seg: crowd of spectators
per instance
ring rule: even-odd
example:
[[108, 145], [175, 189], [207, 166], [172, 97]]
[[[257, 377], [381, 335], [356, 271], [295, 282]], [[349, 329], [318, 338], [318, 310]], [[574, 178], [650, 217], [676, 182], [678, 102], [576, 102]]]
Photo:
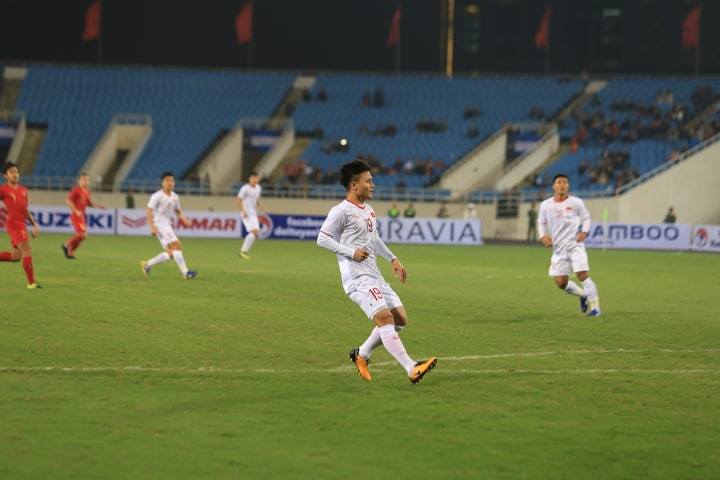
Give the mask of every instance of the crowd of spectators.
[[691, 106], [675, 102], [675, 96], [671, 90], [663, 89], [658, 92], [654, 103], [645, 104], [631, 99], [617, 99], [609, 105], [610, 112], [606, 112], [598, 95], [593, 96], [590, 103], [592, 108], [589, 112], [577, 107], [571, 115], [578, 128], [571, 140], [571, 151], [576, 151], [582, 144], [605, 145], [616, 141], [631, 143], [644, 139], [651, 139], [663, 141], [684, 141], [687, 147], [691, 147], [717, 133], [716, 125], [709, 125], [705, 123], [694, 125], [690, 121], [692, 117], [701, 113], [720, 99], [720, 95], [711, 86], [697, 86], [691, 97]]

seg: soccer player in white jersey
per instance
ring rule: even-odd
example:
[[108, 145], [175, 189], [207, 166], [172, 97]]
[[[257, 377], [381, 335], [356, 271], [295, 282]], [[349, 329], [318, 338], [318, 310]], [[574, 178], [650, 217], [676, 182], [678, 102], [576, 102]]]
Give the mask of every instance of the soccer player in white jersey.
[[248, 183], [242, 186], [237, 195], [236, 202], [241, 212], [242, 220], [247, 233], [240, 251], [239, 256], [246, 261], [250, 259], [248, 253], [255, 241], [259, 236], [259, 223], [257, 213], [257, 208], [262, 206], [260, 199], [262, 188], [259, 184], [260, 177], [256, 172], [252, 172], [249, 176]]
[[[538, 232], [544, 245], [553, 248], [549, 275], [554, 277], [555, 284], [569, 294], [580, 297], [580, 310], [588, 316], [600, 316], [599, 296], [596, 286], [589, 275], [589, 264], [584, 242], [590, 229], [591, 221], [589, 213], [581, 199], [577, 197], [569, 195], [569, 178], [563, 174], [559, 174], [554, 177], [552, 185], [554, 196], [542, 202], [538, 217]], [[568, 278], [573, 272], [582, 284], [582, 288]]]
[[407, 277], [406, 269], [378, 236], [376, 215], [372, 207], [365, 202], [373, 197], [374, 186], [369, 166], [363, 161], [355, 160], [341, 167], [340, 180], [347, 190], [347, 198], [331, 209], [321, 228], [317, 241], [318, 245], [337, 255], [344, 290], [348, 297], [359, 306], [375, 325], [370, 335], [364, 343], [350, 352], [350, 358], [355, 364], [361, 377], [367, 381], [371, 380], [368, 363], [373, 350], [381, 344], [405, 370], [412, 384], [419, 382], [425, 374], [433, 369], [437, 361], [436, 357], [416, 362], [408, 354], [398, 334], [407, 323], [407, 314], [398, 296], [384, 279], [377, 266], [376, 255], [381, 256], [390, 262], [395, 276], [404, 284]]
[[157, 237], [165, 251], [146, 261], [141, 262], [142, 273], [147, 277], [155, 265], [166, 262], [173, 258], [185, 279], [194, 279], [198, 272], [188, 269], [182, 251], [182, 246], [173, 229], [173, 219], [175, 215], [184, 226], [191, 226], [181, 208], [178, 195], [174, 192], [175, 180], [172, 172], [164, 172], [161, 177], [161, 188], [152, 195], [147, 205], [147, 221], [152, 235]]

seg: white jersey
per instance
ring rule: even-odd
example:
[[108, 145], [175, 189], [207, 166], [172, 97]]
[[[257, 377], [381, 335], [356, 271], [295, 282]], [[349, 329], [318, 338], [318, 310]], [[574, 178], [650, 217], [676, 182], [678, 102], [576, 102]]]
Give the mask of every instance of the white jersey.
[[579, 197], [569, 196], [564, 201], [558, 202], [552, 197], [541, 203], [538, 216], [538, 232], [540, 236], [550, 235], [553, 243], [553, 249], [555, 253], [565, 253], [572, 250], [579, 245], [577, 241], [577, 235], [580, 231], [588, 232], [591, 224], [590, 215], [583, 202]]
[[[369, 278], [383, 280], [377, 265], [377, 254], [390, 261], [396, 258], [379, 237], [377, 229], [377, 221], [375, 212], [369, 204], [359, 205], [344, 199], [343, 201], [331, 209], [321, 228], [317, 241], [318, 245], [332, 252], [337, 254], [343, 287], [347, 295], [354, 292], [363, 281]], [[352, 258], [357, 248], [364, 248], [369, 252], [369, 256], [362, 262], [357, 262]]]
[[168, 227], [172, 228], [175, 212], [181, 209], [178, 195], [174, 192], [171, 192], [170, 195], [165, 194], [163, 190], [157, 190], [150, 198], [147, 207], [153, 210], [153, 218], [155, 226], [159, 228], [164, 227]]
[[249, 184], [244, 184], [241, 188], [238, 193], [237, 197], [243, 201], [243, 208], [249, 217], [257, 217], [257, 204], [261, 195], [262, 188], [259, 184], [253, 187]]

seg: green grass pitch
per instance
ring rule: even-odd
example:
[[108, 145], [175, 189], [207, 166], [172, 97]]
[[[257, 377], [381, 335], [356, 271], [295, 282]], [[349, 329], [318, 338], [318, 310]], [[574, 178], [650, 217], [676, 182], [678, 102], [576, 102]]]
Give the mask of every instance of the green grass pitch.
[[[0, 478], [209, 478], [416, 479], [435, 478], [720, 478], [720, 255], [703, 254], [590, 250], [591, 273], [601, 293], [603, 317], [588, 320], [579, 313], [577, 300], [559, 291], [546, 275], [550, 251], [538, 247], [504, 246], [479, 247], [391, 246], [409, 270], [408, 285], [391, 282], [407, 307], [410, 322], [401, 337], [412, 357], [439, 356], [438, 367], [418, 385], [412, 385], [383, 349], [378, 349], [372, 359], [373, 382], [362, 381], [347, 358], [347, 351], [365, 339], [372, 325], [342, 293], [335, 257], [310, 242], [258, 241], [247, 263], [237, 257], [240, 241], [184, 239], [187, 264], [200, 271], [197, 280], [184, 281], [173, 262], [157, 266], [148, 280], [142, 277], [138, 263], [160, 250], [154, 238], [89, 237], [74, 261], [64, 260], [60, 247], [64, 236], [46, 235], [32, 241], [40, 291], [28, 291], [19, 264], [0, 263]], [[391, 279], [387, 262], [381, 261], [387, 279]]]

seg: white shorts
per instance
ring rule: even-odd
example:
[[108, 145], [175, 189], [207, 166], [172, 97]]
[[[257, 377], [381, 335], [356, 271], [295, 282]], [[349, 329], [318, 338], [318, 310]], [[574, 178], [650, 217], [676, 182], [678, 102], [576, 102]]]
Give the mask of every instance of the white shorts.
[[558, 253], [554, 253], [551, 258], [551, 264], [549, 270], [549, 276], [569, 276], [574, 272], [590, 271], [589, 266], [588, 257], [584, 245], [579, 245], [568, 252]]
[[157, 237], [161, 244], [164, 249], [170, 244], [179, 240], [171, 226], [156, 226], [157, 230]]
[[359, 306], [370, 320], [373, 320], [375, 315], [380, 311], [384, 309], [393, 309], [403, 306], [398, 296], [392, 288], [384, 280], [368, 279], [360, 282], [356, 290], [348, 294], [348, 297]]
[[244, 225], [246, 230], [249, 232], [253, 230], [259, 230], [259, 223], [257, 215], [251, 216], [252, 215], [247, 215], [247, 217], [243, 217], [242, 219], [243, 225]]

